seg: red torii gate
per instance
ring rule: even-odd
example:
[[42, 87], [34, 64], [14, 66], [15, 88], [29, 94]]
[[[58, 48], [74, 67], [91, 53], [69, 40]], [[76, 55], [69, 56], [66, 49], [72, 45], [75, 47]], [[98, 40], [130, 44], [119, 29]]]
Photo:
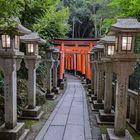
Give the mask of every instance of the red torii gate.
[[62, 81], [64, 77], [65, 70], [78, 72], [78, 73], [83, 75], [89, 80], [91, 80], [91, 76], [90, 61], [90, 51], [94, 46], [98, 40], [99, 39], [56, 39], [53, 41], [54, 43], [55, 48], [59, 48], [60, 50], [60, 57], [59, 74], [59, 80]]

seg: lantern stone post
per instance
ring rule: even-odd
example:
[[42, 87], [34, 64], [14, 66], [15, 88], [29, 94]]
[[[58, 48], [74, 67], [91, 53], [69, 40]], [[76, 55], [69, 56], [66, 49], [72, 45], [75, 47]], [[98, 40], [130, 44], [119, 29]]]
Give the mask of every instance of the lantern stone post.
[[133, 73], [134, 66], [136, 62], [136, 55], [134, 54], [134, 50], [136, 33], [140, 32], [140, 24], [137, 20], [136, 18], [121, 18], [117, 20], [117, 23], [112, 25], [110, 30], [108, 34], [111, 35], [115, 35], [116, 37], [116, 53], [112, 56], [113, 58], [113, 70], [117, 75], [116, 95], [115, 115], [115, 120], [114, 129], [107, 129], [107, 139], [110, 140], [115, 140], [113, 139], [122, 140], [131, 140], [133, 139], [129, 132], [126, 129], [126, 121], [127, 107], [128, 87], [129, 76]]
[[105, 36], [105, 37], [100, 39], [100, 43], [103, 43], [105, 47], [104, 50], [104, 57], [102, 59], [103, 63], [104, 61], [105, 75], [105, 83], [104, 100], [104, 110], [99, 110], [99, 115], [96, 115], [98, 124], [113, 124], [114, 120], [114, 111], [112, 109], [112, 84], [113, 68], [111, 56], [114, 55], [115, 47], [115, 36]]
[[45, 44], [45, 41], [39, 37], [38, 33], [34, 33], [33, 31], [33, 33], [21, 37], [21, 41], [25, 43], [26, 45], [26, 54], [24, 58], [26, 68], [28, 69], [28, 104], [26, 108], [22, 111], [22, 115], [21, 118], [26, 119], [28, 119], [39, 120], [43, 114], [43, 111], [41, 111], [41, 106], [36, 106], [36, 70], [39, 64], [39, 62], [41, 58], [38, 54], [38, 44]]
[[5, 110], [5, 124], [3, 124], [0, 128], [0, 139], [3, 140], [17, 140], [22, 137], [28, 135], [26, 134], [30, 131], [24, 129], [24, 123], [17, 123], [17, 69], [18, 71], [20, 67], [20, 63], [23, 57], [24, 53], [22, 53], [19, 51], [20, 41], [19, 36], [27, 34], [32, 32], [21, 25], [19, 20], [18, 19], [14, 19], [13, 22], [16, 22], [15, 27], [6, 29], [0, 29], [1, 33], [0, 34], [0, 67], [4, 74], [4, 90]]
[[97, 75], [96, 79], [97, 85], [96, 84], [97, 88], [97, 91], [96, 89], [97, 93], [97, 100], [95, 100], [93, 101], [93, 105], [95, 110], [103, 109], [104, 105], [103, 104], [103, 100], [104, 84], [104, 72], [103, 61], [102, 63], [101, 58], [103, 55], [104, 45], [99, 44], [94, 47], [95, 57], [94, 62], [96, 65], [96, 77]]
[[58, 58], [59, 60], [59, 52], [60, 54], [59, 50], [55, 49], [53, 52], [54, 65], [53, 66], [53, 90], [52, 91], [58, 94], [59, 92], [59, 88], [57, 87], [58, 83], [58, 75], [57, 74], [59, 62]]
[[93, 96], [94, 92], [94, 62], [93, 64], [94, 58], [94, 53], [93, 48], [90, 53], [90, 61], [91, 75], [91, 93]]
[[52, 53], [54, 50], [54, 49], [50, 47], [51, 48], [47, 48], [46, 51], [46, 58], [44, 62], [47, 68], [47, 73], [45, 81], [47, 82], [45, 82], [46, 84], [46, 98], [51, 99], [55, 99], [56, 95], [55, 95], [53, 91], [52, 93], [52, 70], [54, 62], [52, 55]]

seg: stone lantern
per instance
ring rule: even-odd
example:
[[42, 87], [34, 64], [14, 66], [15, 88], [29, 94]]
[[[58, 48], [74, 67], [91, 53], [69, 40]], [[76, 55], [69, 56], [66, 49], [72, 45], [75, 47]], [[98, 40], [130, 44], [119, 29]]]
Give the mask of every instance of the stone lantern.
[[105, 36], [105, 37], [100, 39], [100, 43], [103, 43], [105, 47], [104, 50], [104, 57], [101, 58], [101, 60], [102, 60], [104, 64], [105, 76], [105, 83], [104, 100], [104, 110], [99, 110], [99, 115], [97, 115], [97, 120], [99, 124], [105, 123], [106, 124], [112, 124], [114, 121], [114, 111], [112, 109], [112, 81], [113, 69], [111, 56], [113, 56], [115, 52], [115, 36]]
[[134, 66], [136, 62], [136, 56], [134, 53], [135, 41], [136, 35], [139, 31], [140, 33], [140, 24], [137, 20], [136, 18], [121, 18], [116, 20], [118, 22], [112, 25], [108, 34], [111, 35], [115, 35], [116, 39], [116, 53], [112, 56], [113, 58], [113, 70], [116, 74], [117, 76], [116, 95], [115, 115], [115, 120], [114, 129], [107, 129], [107, 136], [108, 140], [115, 140], [113, 139], [122, 140], [128, 140], [133, 139], [129, 133], [126, 129], [126, 122], [127, 106], [128, 86], [128, 81], [129, 77], [133, 72]]
[[54, 49], [53, 47], [50, 47], [45, 50], [46, 52], [46, 57], [45, 61], [44, 61], [47, 68], [46, 83], [46, 98], [51, 99], [55, 99], [56, 96], [55, 95], [53, 91], [52, 93], [52, 70], [54, 62], [53, 56], [52, 56]]
[[52, 91], [56, 93], [60, 92], [59, 91], [58, 86], [57, 88], [58, 82], [58, 78], [57, 74], [59, 62], [59, 55], [60, 51], [57, 49], [54, 50], [52, 55], [53, 55], [54, 62], [53, 69], [53, 90]]
[[103, 100], [104, 84], [104, 71], [103, 62], [101, 60], [102, 56], [103, 58], [104, 50], [104, 45], [100, 44], [98, 44], [94, 46], [94, 54], [95, 52], [94, 59], [94, 77], [95, 75], [94, 79], [95, 77], [94, 85], [95, 83], [94, 87], [95, 85], [94, 90], [94, 94], [98, 95], [97, 96], [97, 100], [94, 100], [93, 102], [93, 106], [95, 110], [103, 109], [104, 105], [103, 104]]
[[0, 139], [3, 140], [9, 140], [14, 139], [12, 140], [17, 140], [21, 137], [26, 136], [26, 135], [28, 131], [24, 129], [24, 123], [17, 123], [17, 70], [19, 70], [21, 61], [23, 57], [24, 53], [23, 53], [19, 51], [20, 41], [19, 37], [26, 34], [29, 34], [31, 31], [22, 26], [19, 20], [18, 19], [14, 19], [15, 25], [15, 27], [11, 28], [12, 27], [6, 28], [0, 28], [0, 67], [4, 74], [4, 90], [5, 110], [5, 124], [0, 127]]
[[36, 68], [38, 67], [39, 61], [41, 58], [38, 54], [38, 45], [41, 44], [43, 45], [47, 42], [39, 37], [38, 33], [33, 32], [33, 33], [21, 37], [21, 41], [25, 43], [26, 47], [26, 54], [24, 58], [25, 63], [26, 67], [28, 70], [28, 106], [24, 109], [22, 113], [22, 117], [20, 118], [29, 119], [35, 119], [39, 120], [43, 113], [42, 111], [41, 113], [41, 106], [36, 106]]

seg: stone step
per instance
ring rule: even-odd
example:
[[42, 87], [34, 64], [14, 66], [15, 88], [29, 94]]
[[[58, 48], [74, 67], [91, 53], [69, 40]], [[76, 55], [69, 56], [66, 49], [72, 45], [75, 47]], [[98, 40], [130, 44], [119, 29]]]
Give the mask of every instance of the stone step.
[[99, 110], [100, 109], [104, 109], [104, 104], [103, 103], [99, 103], [95, 100], [94, 102], [93, 100], [93, 104], [94, 108]]
[[101, 121], [106, 122], [114, 122], [114, 112], [115, 111], [111, 110], [111, 113], [105, 113], [104, 110], [99, 110], [99, 116]]
[[5, 125], [2, 125], [0, 128], [0, 136], [1, 140], [18, 140], [22, 138], [26, 138], [24, 137], [28, 134], [29, 130], [26, 130], [25, 132], [25, 124], [23, 123], [17, 123], [16, 127], [12, 129], [7, 129], [6, 130]]
[[55, 100], [56, 99], [56, 95], [53, 93], [49, 93], [51, 94], [46, 94], [46, 98], [50, 100]]
[[125, 130], [125, 136], [124, 137], [120, 137], [116, 136], [114, 132], [114, 128], [107, 128], [107, 136], [106, 134], [107, 140], [134, 140], [128, 130]]
[[93, 93], [91, 96], [91, 97], [93, 101], [96, 100], [97, 100], [97, 95], [96, 97]]
[[107, 134], [102, 134], [102, 140], [107, 140], [106, 135]]
[[113, 122], [105, 121], [101, 121], [99, 114], [96, 115], [96, 120], [99, 125], [113, 125], [115, 123]]
[[31, 117], [36, 117], [40, 114], [41, 110], [41, 106], [37, 106], [33, 109], [29, 109], [27, 106], [22, 112], [22, 117], [28, 117], [26, 116]]

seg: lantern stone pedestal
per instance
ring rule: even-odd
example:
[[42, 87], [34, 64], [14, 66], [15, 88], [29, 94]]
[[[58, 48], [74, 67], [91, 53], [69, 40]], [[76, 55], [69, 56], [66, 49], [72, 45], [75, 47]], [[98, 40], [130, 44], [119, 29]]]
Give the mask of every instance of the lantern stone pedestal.
[[39, 120], [42, 116], [44, 112], [42, 111], [41, 110], [41, 106], [36, 106], [36, 69], [38, 65], [37, 60], [38, 59], [42, 58], [38, 56], [25, 56], [25, 60], [24, 58], [26, 66], [26, 67], [28, 70], [28, 105], [24, 110], [23, 108], [22, 115], [20, 118], [22, 119], [26, 119]]
[[34, 108], [33, 109], [29, 108], [28, 109], [28, 105], [22, 112], [22, 116], [19, 118], [24, 119], [28, 120], [26, 119], [31, 120], [39, 120], [41, 118], [44, 113], [45, 112], [41, 111], [41, 106], [37, 106]]
[[96, 72], [97, 76], [97, 100], [93, 101], [93, 105], [94, 109], [98, 111], [99, 109], [103, 109], [104, 108], [103, 99], [104, 85], [104, 74], [103, 63], [98, 61], [97, 64], [97, 74]]
[[96, 60], [94, 63], [94, 68], [93, 66], [94, 70], [93, 68], [94, 72], [94, 78], [93, 76], [94, 82], [93, 81], [94, 84], [94, 95], [92, 95], [92, 100], [94, 100], [92, 101], [97, 100], [97, 71]]
[[114, 129], [107, 128], [107, 135], [104, 135], [103, 133], [102, 138], [104, 140], [134, 140], [132, 136], [131, 135], [128, 130], [125, 130], [125, 136], [120, 136], [120, 137], [115, 135], [114, 133]]
[[[134, 68], [136, 58], [135, 55], [131, 54], [129, 55], [128, 53], [128, 56], [123, 58], [123, 57], [118, 59], [120, 60], [115, 62], [114, 61], [113, 66], [114, 70], [117, 75], [117, 80], [116, 93], [116, 97], [115, 114], [115, 120], [114, 129], [107, 129], [107, 140], [133, 140], [132, 136], [129, 133], [127, 129], [126, 131], [126, 123], [127, 105], [128, 87], [128, 81], [129, 75], [131, 75], [133, 71], [133, 66]], [[126, 69], [127, 71], [127, 72], [123, 70]]]
[[114, 123], [114, 117], [115, 119], [114, 114], [115, 114], [113, 110], [112, 109], [110, 113], [105, 113], [104, 110], [99, 110], [99, 114], [96, 115], [96, 119], [98, 124], [100, 124], [113, 125]]
[[92, 72], [91, 75], [92, 73], [91, 79], [91, 83], [88, 90], [88, 95], [90, 96], [89, 99], [90, 103], [94, 102], [93, 101], [93, 98], [92, 98], [94, 95], [94, 66], [93, 59], [94, 55], [93, 54], [95, 53], [90, 52], [90, 67]]
[[59, 61], [57, 60], [58, 61], [54, 61], [53, 70], [53, 87], [52, 92], [57, 93], [55, 94], [59, 94], [59, 88], [57, 87], [58, 83], [57, 84], [58, 80], [57, 71], [58, 69]]
[[49, 99], [54, 100], [56, 98], [56, 94], [55, 96], [54, 92], [52, 92], [52, 69], [54, 61], [52, 60], [45, 60], [45, 62], [47, 69], [47, 73], [45, 81], [46, 80], [45, 84], [46, 82], [46, 98]]
[[17, 123], [17, 75], [16, 71], [19, 70], [20, 66], [20, 64], [23, 53], [19, 52], [1, 52], [0, 55], [0, 67], [4, 74], [4, 88], [5, 106], [5, 124], [0, 127], [0, 139], [3, 140], [19, 140], [17, 139], [22, 138], [26, 137], [26, 136], [29, 131], [30, 130], [25, 130], [24, 125], [24, 123]]
[[113, 124], [114, 122], [114, 111], [112, 109], [112, 63], [110, 59], [105, 58], [102, 60], [106, 61], [104, 62], [105, 70], [105, 87], [104, 102], [104, 110], [99, 110], [99, 115], [96, 116], [98, 124]]

